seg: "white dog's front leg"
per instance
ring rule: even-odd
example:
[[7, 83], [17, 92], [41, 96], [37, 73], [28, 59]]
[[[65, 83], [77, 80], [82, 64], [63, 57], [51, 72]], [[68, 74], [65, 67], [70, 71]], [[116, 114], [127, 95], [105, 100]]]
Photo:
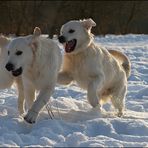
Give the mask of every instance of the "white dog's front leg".
[[53, 91], [53, 87], [52, 89], [48, 88], [41, 90], [36, 100], [29, 111], [28, 112], [26, 116], [23, 118], [29, 123], [35, 123], [37, 117], [39, 112], [40, 112], [40, 111], [47, 103], [50, 98], [51, 95]]
[[17, 86], [18, 94], [18, 108], [19, 114], [23, 114], [25, 110], [24, 109], [24, 90], [22, 81], [22, 77], [20, 76], [21, 77], [17, 77], [15, 80]]
[[35, 99], [35, 89], [33, 85], [32, 86], [32, 82], [31, 84], [30, 81], [26, 79], [23, 79], [24, 94], [26, 106], [28, 110], [32, 107], [33, 102]]
[[102, 89], [103, 83], [103, 78], [101, 79], [97, 78], [95, 79], [94, 79], [89, 83], [87, 91], [87, 98], [89, 102], [93, 108], [98, 107], [99, 107], [100, 110], [101, 105], [99, 104], [99, 100], [98, 91]]
[[4, 67], [0, 65], [0, 89], [5, 89], [11, 87], [11, 85], [12, 85], [14, 81], [13, 82], [14, 78], [11, 73], [7, 71]]

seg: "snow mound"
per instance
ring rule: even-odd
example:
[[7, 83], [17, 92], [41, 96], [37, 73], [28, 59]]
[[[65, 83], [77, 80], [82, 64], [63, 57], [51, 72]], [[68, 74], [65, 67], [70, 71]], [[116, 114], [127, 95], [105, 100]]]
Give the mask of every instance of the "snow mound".
[[126, 98], [126, 110], [123, 118], [119, 118], [114, 114], [114, 110], [109, 103], [103, 106], [104, 111], [101, 115], [97, 109], [92, 109], [86, 98], [86, 91], [82, 90], [75, 84], [68, 86], [63, 86], [57, 85], [55, 92], [48, 105], [51, 108], [54, 115], [53, 119], [51, 119], [46, 108], [41, 112], [37, 121], [34, 125], [27, 124], [22, 117], [18, 115], [17, 106], [17, 96], [15, 88], [0, 90], [0, 146], [4, 147], [8, 147], [18, 146], [22, 147], [26, 146], [33, 147], [31, 146], [38, 147], [48, 146], [55, 147], [127, 147], [148, 147], [148, 43], [148, 35], [136, 35], [130, 34], [128, 35], [107, 35], [104, 37], [96, 37], [95, 41], [99, 44], [108, 48], [122, 51], [130, 58], [132, 65], [131, 75], [128, 82], [128, 92]]

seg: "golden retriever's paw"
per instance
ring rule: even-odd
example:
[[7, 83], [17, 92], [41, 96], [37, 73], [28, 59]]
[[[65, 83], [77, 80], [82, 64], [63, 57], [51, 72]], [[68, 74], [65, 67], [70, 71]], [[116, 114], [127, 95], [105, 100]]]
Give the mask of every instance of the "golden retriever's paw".
[[102, 109], [100, 104], [97, 105], [97, 106], [93, 108], [95, 110], [101, 112]]
[[118, 117], [122, 117], [123, 115], [122, 111], [121, 113], [120, 111], [117, 115]]
[[31, 124], [35, 123], [36, 119], [38, 115], [38, 113], [32, 110], [29, 110], [27, 114], [24, 118], [25, 121]]

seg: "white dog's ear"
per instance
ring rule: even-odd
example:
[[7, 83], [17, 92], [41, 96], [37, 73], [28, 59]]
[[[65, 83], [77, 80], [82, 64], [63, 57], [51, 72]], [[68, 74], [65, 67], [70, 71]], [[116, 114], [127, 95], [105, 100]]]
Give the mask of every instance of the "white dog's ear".
[[38, 44], [38, 38], [41, 34], [41, 31], [39, 27], [35, 27], [34, 30], [33, 35], [29, 44], [29, 45], [32, 49], [33, 51], [37, 50], [39, 42]]
[[10, 41], [8, 38], [2, 35], [0, 35], [0, 46], [1, 48], [7, 45]]
[[33, 42], [32, 40], [30, 44], [29, 44], [33, 51], [37, 50], [38, 46], [38, 41], [37, 40], [33, 40]]
[[82, 22], [82, 23], [85, 29], [86, 28], [87, 30], [91, 30], [91, 28], [96, 26], [96, 23], [90, 18], [88, 19], [84, 19]]

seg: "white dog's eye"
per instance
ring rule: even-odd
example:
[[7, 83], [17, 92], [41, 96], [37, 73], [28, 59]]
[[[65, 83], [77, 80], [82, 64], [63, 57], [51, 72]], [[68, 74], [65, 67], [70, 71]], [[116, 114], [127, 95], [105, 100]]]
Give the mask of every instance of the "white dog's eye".
[[10, 51], [8, 51], [8, 56], [10, 53]]
[[71, 30], [70, 28], [69, 33], [74, 33], [76, 31], [72, 29]]
[[21, 51], [18, 51], [17, 50], [16, 55], [20, 55], [24, 52]]

